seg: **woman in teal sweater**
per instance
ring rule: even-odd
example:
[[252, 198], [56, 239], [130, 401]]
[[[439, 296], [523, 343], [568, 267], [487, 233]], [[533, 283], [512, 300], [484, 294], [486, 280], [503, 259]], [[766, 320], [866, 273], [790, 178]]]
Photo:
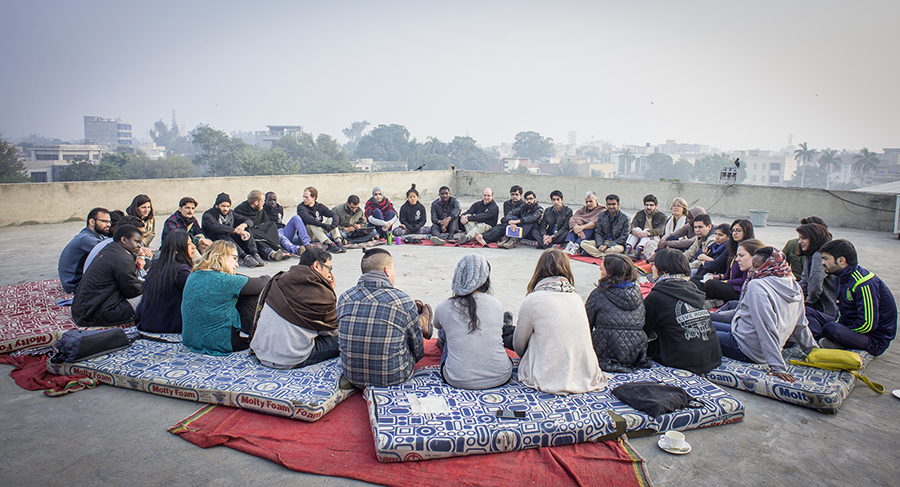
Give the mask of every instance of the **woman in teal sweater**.
[[233, 274], [238, 266], [237, 248], [232, 242], [220, 240], [215, 242], [206, 250], [201, 260], [186, 281], [182, 298], [183, 344], [195, 352], [211, 355], [225, 355], [248, 348], [253, 317], [259, 294], [269, 280], [268, 276], [254, 278]]

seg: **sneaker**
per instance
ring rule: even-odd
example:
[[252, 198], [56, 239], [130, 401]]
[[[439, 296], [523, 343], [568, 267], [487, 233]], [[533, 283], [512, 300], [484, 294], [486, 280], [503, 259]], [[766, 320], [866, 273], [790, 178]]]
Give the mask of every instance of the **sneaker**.
[[462, 245], [466, 243], [470, 240], [468, 236], [465, 234], [457, 234], [461, 236], [455, 240], [457, 245]]
[[453, 234], [452, 238], [453, 240], [458, 241], [462, 238], [465, 237], [466, 234], [462, 232], [457, 233]]
[[259, 263], [255, 260], [253, 256], [249, 255], [245, 255], [241, 260], [241, 264], [245, 266], [250, 268], [259, 267]]
[[252, 255], [252, 256], [257, 263], [257, 267], [262, 267], [266, 265], [266, 264], [263, 259], [262, 259], [258, 253], [256, 253]]
[[345, 247], [340, 243], [338, 242], [334, 242], [333, 245], [338, 249], [336, 253], [344, 253], [347, 251]]
[[289, 255], [282, 250], [280, 248], [279, 250], [273, 251], [270, 255], [270, 259], [276, 261], [281, 261], [285, 260], [289, 258]]
[[436, 236], [432, 236], [430, 239], [431, 243], [436, 246], [444, 246], [446, 242], [445, 240], [440, 238]]
[[433, 327], [431, 322], [433, 312], [431, 306], [419, 300], [414, 300], [419, 314], [419, 322], [422, 333], [424, 339], [430, 339], [432, 336]]
[[821, 348], [826, 349], [842, 349], [844, 348], [827, 338], [823, 337], [824, 338], [819, 339], [818, 343]]
[[510, 250], [516, 248], [518, 244], [518, 240], [514, 238], [508, 238], [506, 243], [505, 248]]
[[325, 250], [330, 253], [332, 254], [336, 254], [344, 252], [346, 252], [346, 250], [338, 247], [332, 243], [328, 243]]

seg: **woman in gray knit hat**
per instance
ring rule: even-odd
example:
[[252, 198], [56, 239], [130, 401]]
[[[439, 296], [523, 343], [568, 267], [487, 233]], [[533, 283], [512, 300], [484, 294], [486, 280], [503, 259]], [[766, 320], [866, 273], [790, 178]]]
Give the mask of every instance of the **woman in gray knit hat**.
[[434, 309], [433, 326], [440, 330], [439, 335], [445, 343], [441, 362], [443, 379], [453, 387], [477, 390], [496, 387], [508, 381], [512, 372], [512, 364], [504, 348], [502, 336], [504, 321], [503, 303], [490, 295], [490, 266], [484, 257], [478, 254], [467, 254], [458, 262], [453, 276], [452, 289], [454, 296], [439, 303]]

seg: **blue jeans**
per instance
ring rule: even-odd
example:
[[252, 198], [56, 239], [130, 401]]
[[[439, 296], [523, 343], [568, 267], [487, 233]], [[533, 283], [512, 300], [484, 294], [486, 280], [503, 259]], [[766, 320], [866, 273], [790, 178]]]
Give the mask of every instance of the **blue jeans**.
[[282, 247], [291, 250], [295, 255], [300, 246], [308, 245], [311, 241], [305, 226], [300, 217], [296, 215], [291, 217], [283, 229], [279, 229], [279, 237]]
[[580, 238], [573, 232], [569, 232], [565, 240], [569, 242], [573, 242], [580, 247], [581, 242], [584, 240], [589, 240], [593, 239], [594, 233], [594, 229], [584, 230], [585, 237], [584, 239]]
[[[372, 214], [370, 218], [372, 218], [386, 222], [389, 222], [395, 218], [397, 214], [394, 210], [389, 211], [385, 214], [379, 209], [375, 209]], [[380, 238], [385, 238], [387, 233], [387, 232], [383, 230], [381, 226], [375, 225], [369, 221], [369, 226], [375, 227], [378, 234]]]
[[731, 331], [731, 323], [726, 323], [713, 321], [713, 322], [720, 345], [723, 356], [744, 362], [755, 363], [755, 361], [746, 356], [741, 350]]

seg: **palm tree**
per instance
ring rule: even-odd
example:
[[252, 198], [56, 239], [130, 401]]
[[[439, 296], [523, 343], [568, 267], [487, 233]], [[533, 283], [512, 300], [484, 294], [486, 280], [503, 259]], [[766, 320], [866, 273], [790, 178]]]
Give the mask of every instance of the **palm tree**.
[[624, 169], [622, 172], [624, 176], [631, 172], [631, 164], [636, 158], [628, 148], [622, 151], [621, 160], [624, 160]]
[[556, 174], [560, 176], [570, 176], [575, 177], [579, 176], [578, 170], [577, 166], [574, 161], [568, 160], [560, 163], [557, 170]]
[[795, 156], [794, 157], [797, 161], [803, 165], [803, 169], [801, 173], [801, 189], [804, 185], [805, 174], [806, 164], [811, 160], [813, 160], [817, 151], [813, 149], [808, 149], [807, 143], [805, 142], [800, 144], [798, 149], [794, 151]]
[[853, 156], [853, 161], [852, 170], [861, 173], [861, 177], [864, 181], [867, 174], [872, 171], [876, 170], [880, 162], [880, 160], [875, 153], [869, 152], [867, 148], [863, 148], [858, 155]]
[[427, 141], [423, 145], [425, 150], [425, 154], [435, 154], [444, 155], [444, 148], [445, 144], [436, 137], [432, 136], [428, 136]]
[[842, 163], [842, 159], [837, 150], [833, 150], [829, 148], [822, 151], [818, 159], [818, 166], [826, 171], [826, 189], [830, 189], [830, 173], [836, 169], [840, 169]]

